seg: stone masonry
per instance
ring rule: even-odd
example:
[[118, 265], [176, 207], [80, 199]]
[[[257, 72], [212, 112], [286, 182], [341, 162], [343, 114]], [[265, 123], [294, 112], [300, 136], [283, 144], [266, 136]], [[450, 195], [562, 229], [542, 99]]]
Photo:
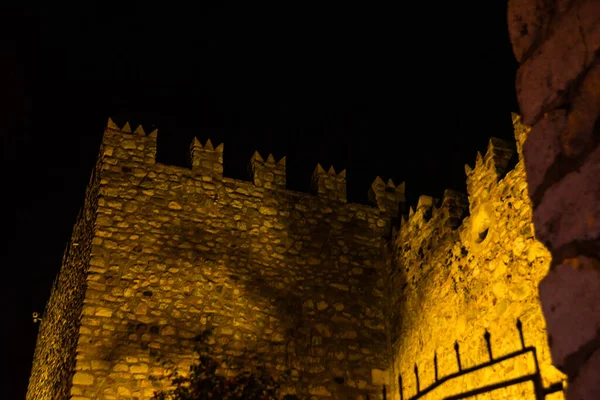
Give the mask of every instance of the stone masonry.
[[51, 290], [51, 295], [46, 307], [37, 340], [27, 399], [65, 399], [69, 398], [76, 361], [76, 350], [79, 337], [79, 321], [83, 308], [88, 268], [90, 261], [94, 224], [98, 207], [98, 193], [100, 169], [98, 164], [92, 174], [85, 196], [85, 204], [75, 223], [71, 240], [64, 254], [61, 271]]
[[[474, 168], [466, 167], [468, 196], [447, 189], [441, 200], [422, 195], [397, 230], [393, 222], [405, 204], [404, 187], [376, 177], [368, 193], [374, 207], [346, 202], [345, 173], [317, 166], [312, 177], [314, 195], [285, 190], [285, 161], [254, 154], [249, 165], [252, 183], [223, 177], [223, 147], [194, 140], [190, 147], [190, 169], [156, 163], [156, 131], [146, 135], [141, 126], [133, 132], [128, 124], [120, 128], [109, 119], [95, 170], [62, 269], [42, 319], [27, 400], [150, 399], [156, 390], [168, 388], [167, 374], [173, 370], [185, 374], [194, 359], [194, 339], [207, 328], [214, 330], [211, 345], [225, 375], [232, 375], [241, 368], [263, 363], [275, 376], [289, 369], [293, 378], [283, 389], [304, 399], [382, 399], [382, 385], [386, 385], [388, 399], [400, 400], [400, 377], [404, 399], [417, 393], [416, 364], [421, 389], [435, 381], [434, 355], [439, 379], [458, 370], [453, 345], [459, 343], [463, 368], [488, 360], [483, 334], [489, 331], [494, 355], [499, 356], [520, 349], [517, 318], [522, 322], [525, 344], [536, 347], [545, 387], [566, 378], [553, 364], [536, 286], [548, 271], [552, 258], [534, 231], [522, 150], [531, 129], [513, 114], [516, 144], [492, 138], [485, 155], [478, 154]], [[531, 360], [518, 359], [444, 385], [439, 394], [459, 393], [487, 382], [520, 376], [531, 372]], [[494, 393], [499, 398], [527, 398], [529, 388], [517, 385]]]
[[[535, 237], [522, 157], [522, 146], [529, 129], [513, 114], [516, 144], [492, 138], [484, 155], [477, 153], [475, 167], [465, 166], [468, 196], [447, 190], [441, 200], [421, 195], [417, 205], [392, 238], [392, 255], [389, 317], [392, 348], [392, 400], [400, 399], [398, 386], [401, 382], [404, 398], [417, 394], [416, 365], [421, 390], [435, 382], [434, 356], [437, 360], [437, 375], [439, 379], [459, 371], [454, 345], [458, 342], [462, 369], [489, 361], [484, 334], [489, 333], [494, 357], [498, 357], [522, 349], [516, 322], [520, 319], [526, 346], [536, 346], [544, 387], [564, 380], [564, 375], [553, 366], [546, 335], [546, 327], [536, 288], [550, 266], [550, 254]], [[522, 376], [534, 372], [531, 358], [521, 357], [449, 381], [433, 391], [430, 398], [439, 399], [489, 384]], [[478, 395], [477, 399], [534, 399], [534, 394], [530, 385], [515, 385], [486, 394]], [[560, 392], [551, 399], [564, 398]]]
[[318, 164], [312, 177], [316, 195], [285, 191], [285, 160], [275, 161], [271, 155], [264, 160], [258, 153], [251, 158], [252, 183], [223, 177], [223, 145], [202, 144], [195, 138], [190, 149], [191, 169], [156, 163], [156, 132], [146, 135], [141, 127], [132, 132], [128, 123], [122, 129], [109, 120], [83, 219], [76, 230], [77, 252], [69, 252], [58, 286], [52, 293], [42, 325], [27, 399], [103, 399], [147, 399], [167, 385], [166, 374], [173, 369], [185, 374], [193, 360], [194, 338], [207, 328], [214, 329], [212, 348], [224, 374], [233, 374], [238, 367], [224, 360], [248, 360], [254, 357], [276, 375], [287, 369], [292, 371], [292, 381], [284, 391], [315, 399], [338, 398], [380, 398], [384, 372], [390, 363], [383, 307], [387, 270], [384, 236], [390, 232], [390, 223], [404, 199], [404, 186], [374, 184], [370, 194], [376, 207], [346, 203], [345, 172], [326, 171]]
[[567, 399], [600, 399], [600, 125], [600, 0], [509, 0], [508, 23], [514, 53], [520, 65], [517, 75], [516, 90], [524, 123], [533, 127], [524, 146], [525, 163], [530, 196], [533, 206], [533, 218], [538, 238], [551, 251], [552, 261], [549, 273], [540, 284], [541, 301], [547, 323], [553, 363], [570, 377]]

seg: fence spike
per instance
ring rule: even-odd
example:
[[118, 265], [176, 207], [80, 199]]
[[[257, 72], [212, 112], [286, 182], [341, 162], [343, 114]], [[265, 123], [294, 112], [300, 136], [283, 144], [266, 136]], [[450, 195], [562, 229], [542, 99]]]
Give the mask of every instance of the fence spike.
[[416, 379], [416, 387], [417, 393], [420, 393], [420, 385], [418, 371], [418, 367], [416, 363], [415, 362], [414, 371]]
[[403, 393], [402, 377], [400, 373], [398, 376], [398, 387], [400, 398], [400, 400], [404, 400]]
[[460, 356], [459, 349], [459, 345], [458, 341], [455, 341], [455, 343], [454, 347], [457, 359], [457, 362], [459, 371], [462, 371], [461, 361]]
[[484, 338], [486, 342], [486, 345], [488, 353], [491, 362], [493, 359], [492, 349], [491, 342], [491, 336], [490, 332], [486, 329], [484, 334]]
[[523, 348], [525, 348], [524, 335], [523, 337], [522, 323], [520, 319], [521, 318], [517, 318], [517, 322], [516, 325], [519, 332], [520, 339], [522, 347]]
[[[408, 396], [408, 400], [415, 400], [420, 399], [428, 394], [433, 390], [439, 387], [441, 383], [450, 379], [454, 379], [482, 368], [492, 367], [493, 365], [529, 352], [533, 354], [535, 365], [535, 373], [531, 373], [515, 378], [492, 384], [485, 385], [453, 396], [445, 397], [448, 400], [456, 400], [468, 398], [499, 389], [526, 382], [530, 382], [534, 383], [535, 397], [538, 400], [543, 400], [546, 395], [563, 390], [563, 382], [558, 382], [546, 388], [545, 389], [540, 371], [536, 348], [533, 346], [525, 347], [521, 320], [517, 319], [517, 328], [519, 332], [523, 349], [504, 355], [494, 360], [492, 349], [491, 338], [491, 334], [486, 328], [484, 335], [490, 360], [474, 366], [463, 369], [461, 363], [459, 343], [457, 339], [454, 344], [458, 367], [458, 372], [448, 374], [440, 380], [439, 375], [438, 366], [437, 351], [434, 351], [434, 360], [435, 382], [421, 389], [419, 379], [418, 364], [414, 363], [414, 372], [416, 380], [416, 394], [413, 396]], [[398, 391], [400, 396], [400, 400], [404, 400], [402, 378], [401, 374], [398, 374]], [[384, 384], [382, 390], [384, 400], [386, 400], [386, 387]]]

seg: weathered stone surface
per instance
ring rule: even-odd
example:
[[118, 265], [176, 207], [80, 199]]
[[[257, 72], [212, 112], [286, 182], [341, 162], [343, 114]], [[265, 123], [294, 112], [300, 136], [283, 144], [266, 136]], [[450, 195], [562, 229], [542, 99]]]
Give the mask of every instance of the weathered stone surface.
[[547, 173], [551, 166], [556, 163], [561, 153], [560, 137], [563, 130], [566, 129], [567, 115], [566, 111], [558, 109], [547, 113], [532, 129], [529, 133], [523, 147], [529, 194], [533, 201], [539, 200], [540, 195], [536, 196], [536, 192], [543, 183]]
[[[390, 226], [391, 211], [346, 202], [345, 173], [320, 170], [314, 175], [317, 195], [285, 191], [285, 162], [254, 160], [253, 171], [256, 184], [222, 177], [222, 146], [214, 148], [210, 142], [202, 146], [195, 140], [191, 147], [191, 169], [157, 164], [154, 159], [156, 138], [106, 129], [98, 164], [97, 195], [91, 195], [85, 210], [92, 222], [79, 248], [92, 255], [81, 268], [83, 278], [70, 283], [80, 295], [85, 290], [85, 307], [75, 308], [63, 325], [75, 325], [76, 346], [65, 351], [77, 351], [77, 364], [59, 367], [78, 371], [78, 377], [65, 385], [80, 397], [96, 398], [102, 392], [106, 398], [149, 399], [153, 390], [168, 388], [168, 372], [186, 373], [192, 360], [195, 337], [205, 329], [214, 328], [211, 348], [216, 358], [223, 362], [220, 372], [229, 377], [242, 367], [226, 360], [257, 357], [276, 377], [286, 370], [292, 371], [292, 382], [283, 390], [303, 396], [314, 395], [319, 399], [334, 398], [350, 393], [376, 399], [381, 395], [380, 382], [373, 382], [372, 369], [385, 370], [389, 366], [385, 316], [384, 282], [387, 270], [383, 239]], [[36, 360], [39, 372], [32, 376], [29, 399], [62, 399], [41, 385], [53, 386], [42, 375], [49, 366], [43, 358]], [[60, 332], [46, 330], [56, 342], [61, 342]], [[47, 313], [59, 313], [51, 303]], [[81, 327], [75, 323], [81, 315]]]
[[565, 261], [554, 268], [542, 281], [540, 285], [540, 294], [544, 315], [546, 319], [548, 332], [551, 342], [551, 351], [554, 364], [570, 375], [575, 375], [579, 366], [592, 349], [600, 343], [600, 267], [600, 262], [596, 259], [580, 256]]
[[[569, 91], [578, 78], [594, 61], [595, 53], [600, 47], [600, 25], [597, 20], [600, 13], [600, 3], [595, 0], [582, 0], [574, 4], [563, 14], [553, 19], [553, 23], [549, 28], [548, 37], [538, 45], [529, 58], [521, 64], [517, 73], [517, 95], [524, 124], [533, 126], [543, 114], [563, 104], [566, 100]], [[523, 5], [519, 9], [527, 6]]]
[[568, 385], [567, 394], [568, 399], [585, 400], [591, 400], [600, 399], [600, 381], [598, 373], [600, 370], [600, 350], [596, 350], [580, 369], [575, 379]]
[[[600, 1], [573, 0], [545, 1], [540, 9], [552, 11], [552, 16], [538, 13], [530, 0], [511, 0], [509, 7], [510, 34], [516, 56], [522, 64], [517, 74], [517, 92], [524, 123], [534, 125], [524, 149], [531, 197], [535, 207], [534, 218], [537, 237], [551, 249], [553, 262], [558, 265], [544, 281], [540, 289], [545, 316], [548, 320], [554, 361], [570, 374], [567, 399], [599, 398], [598, 381], [600, 366], [597, 361], [585, 362], [585, 356], [600, 348], [598, 337], [597, 305], [598, 287], [596, 272], [589, 268], [574, 270], [565, 265], [571, 262], [589, 266], [589, 257], [597, 257], [600, 209], [598, 198], [598, 156], [598, 118], [600, 111], [600, 73], [597, 56], [600, 45]], [[528, 35], [528, 26], [534, 26], [533, 35]], [[567, 111], [556, 110], [557, 106]]]
[[[398, 375], [402, 377], [403, 395], [407, 398], [416, 394], [415, 362], [418, 367], [421, 390], [434, 382], [434, 356], [437, 356], [438, 378], [457, 371], [454, 343], [459, 342], [462, 366], [466, 368], [489, 360], [483, 339], [484, 331], [489, 330], [494, 354], [498, 356], [521, 349], [516, 320], [521, 318], [526, 343], [537, 347], [543, 380], [546, 386], [564, 380], [564, 375], [553, 366], [545, 332], [545, 324], [537, 293], [537, 286], [550, 266], [550, 254], [535, 238], [532, 229], [532, 209], [528, 196], [523, 159], [510, 171], [506, 171], [506, 161], [511, 155], [511, 147], [492, 140], [485, 156], [478, 155], [475, 167], [467, 172], [468, 203], [463, 199], [452, 204], [445, 199], [440, 207], [419, 206], [403, 225], [392, 241], [392, 274], [390, 278], [390, 310], [389, 319], [393, 361], [389, 393], [398, 400]], [[442, 391], [432, 392], [432, 398], [438, 398], [482, 386], [491, 377], [483, 372], [445, 383]], [[499, 380], [513, 378], [524, 373], [527, 367], [516, 362], [497, 368], [494, 372]], [[515, 385], [498, 394], [513, 399], [528, 398], [534, 393], [525, 393]], [[515, 117], [515, 135], [521, 143], [526, 131]], [[465, 207], [469, 208], [470, 216], [463, 219]]]
[[597, 126], [600, 115], [600, 59], [597, 59], [587, 72], [584, 77], [576, 92], [572, 97], [568, 119], [568, 125], [561, 136], [561, 146], [565, 155], [572, 158], [584, 155], [590, 147], [595, 145], [598, 141], [597, 137], [600, 135]]
[[[71, 281], [65, 293], [54, 292], [47, 314], [59, 311], [50, 309], [79, 293], [81, 305], [72, 309], [68, 321], [76, 321], [73, 342], [64, 354], [78, 358], [71, 365], [55, 355], [36, 360], [28, 398], [53, 399], [57, 391], [41, 387], [56, 378], [44, 376], [47, 367], [57, 365], [61, 371], [77, 371], [77, 378], [65, 383], [66, 392], [82, 398], [149, 399], [154, 390], [168, 388], [168, 373], [175, 371], [185, 374], [192, 362], [194, 338], [206, 328], [214, 328], [211, 346], [225, 376], [233, 376], [240, 367], [226, 360], [257, 356], [274, 375], [290, 369], [292, 380], [283, 391], [318, 400], [344, 398], [381, 398], [381, 384], [389, 384], [388, 396], [398, 396], [398, 375], [402, 373], [405, 397], [415, 393], [414, 362], [419, 365], [421, 388], [433, 382], [433, 355], [437, 356], [440, 377], [455, 371], [454, 339], [460, 342], [463, 368], [486, 360], [481, 341], [484, 330], [491, 331], [495, 355], [520, 348], [515, 318], [522, 318], [526, 343], [536, 346], [545, 385], [564, 378], [551, 364], [536, 287], [550, 264], [549, 252], [533, 237], [531, 208], [522, 160], [509, 172], [508, 163], [529, 132], [514, 119], [518, 146], [494, 138], [467, 175], [468, 197], [448, 189], [440, 200], [424, 195], [386, 247], [384, 239], [404, 201], [404, 185], [374, 181], [370, 195], [375, 207], [346, 203], [345, 174], [318, 167], [313, 175], [316, 196], [284, 190], [284, 163], [275, 163], [272, 157], [254, 164], [255, 184], [222, 177], [222, 148], [191, 143], [191, 170], [155, 163], [155, 137], [107, 129], [84, 213], [90, 221], [73, 253], [81, 257], [80, 278]], [[38, 343], [64, 340], [62, 328], [48, 325]], [[459, 391], [489, 379], [486, 374], [452, 386]], [[508, 389], [508, 398], [524, 398], [524, 391]], [[510, 367], [495, 372], [502, 377], [514, 377]], [[72, 268], [66, 261], [60, 279]], [[516, 372], [526, 367], [516, 364], [511, 368]]]
[[[92, 174], [85, 195], [85, 203], [76, 220], [70, 243], [65, 250], [61, 272], [55, 281], [40, 325], [27, 395], [27, 400], [40, 399], [60, 399], [67, 398], [71, 392], [71, 379], [75, 370], [76, 353], [79, 337], [79, 319], [83, 310], [85, 287], [90, 261], [94, 224], [97, 208], [98, 189], [100, 184], [100, 169], [98, 164]], [[88, 399], [84, 395], [73, 398]]]
[[273, 189], [285, 189], [286, 183], [286, 169], [285, 171], [286, 160], [284, 156], [279, 162], [275, 162], [273, 155], [269, 154], [266, 161], [262, 158], [258, 152], [255, 152], [250, 162], [250, 167], [252, 172], [252, 176], [255, 186]]
[[553, 9], [550, 1], [546, 0], [508, 0], [508, 27], [514, 55], [518, 62], [522, 62], [544, 35], [546, 29], [553, 13]]
[[94, 383], [94, 376], [88, 373], [78, 372], [74, 374], [73, 380], [73, 384], [78, 385], [82, 385], [86, 386], [91, 385]]
[[600, 235], [600, 209], [599, 205], [600, 197], [600, 146], [593, 153], [588, 156], [585, 162], [579, 169], [568, 174], [560, 181], [550, 187], [546, 190], [540, 203], [535, 209], [533, 217], [536, 228], [536, 235], [547, 247], [558, 249], [574, 241], [590, 241], [598, 239]]

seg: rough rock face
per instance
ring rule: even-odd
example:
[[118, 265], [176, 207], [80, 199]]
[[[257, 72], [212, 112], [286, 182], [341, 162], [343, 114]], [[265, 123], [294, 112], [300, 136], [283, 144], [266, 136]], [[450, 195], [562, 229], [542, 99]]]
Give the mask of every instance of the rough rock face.
[[[285, 160], [277, 162], [270, 156], [265, 160], [257, 154], [250, 160], [254, 183], [225, 178], [222, 174], [223, 147], [193, 141], [191, 148], [191, 169], [156, 164], [156, 132], [146, 135], [140, 127], [132, 134], [128, 124], [120, 129], [110, 121], [105, 133], [92, 191], [98, 189], [85, 208], [85, 228], [75, 229], [82, 258], [66, 263], [44, 318], [28, 398], [54, 400], [61, 397], [43, 385], [60, 378], [73, 400], [102, 399], [149, 399], [155, 390], [166, 388], [166, 372], [176, 369], [185, 374], [192, 360], [194, 338], [206, 328], [214, 329], [212, 348], [218, 358], [248, 359], [255, 355], [275, 374], [291, 369], [292, 379], [285, 391], [316, 399], [337, 398], [379, 398], [389, 360], [384, 297], [388, 263], [383, 237], [390, 231], [390, 221], [404, 200], [403, 187], [376, 180], [370, 194], [377, 207], [346, 203], [345, 172], [326, 171], [319, 165], [313, 175], [315, 195], [285, 191]], [[68, 342], [63, 355], [44, 345], [51, 340]], [[74, 340], [76, 340], [77, 363], [60, 363], [60, 357], [74, 357]], [[223, 374], [235, 373], [237, 365], [222, 363]], [[77, 279], [69, 278], [71, 268], [76, 269]], [[53, 316], [67, 309], [70, 315]], [[84, 266], [89, 258], [89, 272]]]
[[85, 196], [85, 203], [74, 226], [71, 241], [64, 253], [61, 273], [53, 285], [39, 331], [34, 356], [34, 360], [26, 400], [49, 399], [68, 399], [71, 386], [70, 380], [75, 366], [80, 327], [79, 322], [84, 302], [85, 288], [91, 253], [91, 244], [94, 233], [94, 222], [96, 218], [100, 170], [101, 164], [98, 162], [90, 180]]
[[594, 0], [510, 0], [508, 15], [510, 34], [515, 55], [521, 64], [517, 76], [516, 88], [524, 122], [533, 128], [524, 146], [525, 163], [529, 185], [529, 192], [533, 205], [533, 218], [538, 238], [551, 251], [552, 262], [549, 274], [540, 285], [541, 300], [547, 322], [552, 351], [553, 363], [569, 375], [568, 399], [600, 399], [600, 334], [600, 178], [600, 129], [600, 67], [598, 56], [600, 49], [600, 1]]
[[[532, 227], [532, 210], [528, 195], [521, 149], [528, 130], [515, 114], [514, 119], [517, 146], [492, 138], [485, 155], [478, 154], [475, 168], [466, 165], [468, 197], [448, 190], [440, 201], [422, 195], [417, 206], [392, 240], [393, 257], [392, 261], [390, 323], [393, 362], [392, 399], [399, 399], [399, 380], [405, 398], [417, 394], [417, 384], [421, 391], [438, 379], [459, 371], [454, 342], [459, 344], [460, 363], [463, 369], [489, 361], [484, 333], [489, 332], [493, 356], [497, 357], [522, 349], [517, 323], [520, 318], [526, 346], [536, 346], [543, 382], [546, 387], [563, 379], [563, 374], [552, 366], [544, 321], [537, 292], [537, 285], [549, 269], [550, 255], [541, 243], [536, 240]], [[435, 391], [435, 396], [458, 394], [483, 385], [521, 376], [533, 372], [531, 360], [521, 357], [448, 382]], [[524, 385], [515, 385], [494, 392], [494, 398], [529, 398], [531, 388]], [[508, 171], [515, 150], [519, 152], [518, 162], [512, 170]], [[418, 371], [418, 384], [415, 372], [415, 364]]]

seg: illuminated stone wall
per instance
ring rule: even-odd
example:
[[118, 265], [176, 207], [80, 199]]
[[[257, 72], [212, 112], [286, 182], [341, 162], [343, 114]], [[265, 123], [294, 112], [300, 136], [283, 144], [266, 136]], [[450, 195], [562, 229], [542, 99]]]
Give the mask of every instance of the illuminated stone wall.
[[[497, 357], [521, 349], [521, 345], [516, 324], [518, 317], [522, 321], [525, 345], [537, 347], [542, 376], [546, 386], [562, 380], [563, 376], [551, 363], [546, 331], [537, 289], [538, 284], [549, 268], [550, 254], [534, 237], [531, 209], [521, 151], [528, 130], [514, 114], [516, 145], [491, 138], [485, 155], [478, 154], [474, 169], [466, 166], [468, 197], [448, 190], [441, 200], [422, 195], [416, 208], [394, 236], [392, 242], [393, 259], [390, 292], [391, 305], [390, 327], [393, 356], [391, 399], [399, 399], [397, 377], [401, 374], [404, 398], [417, 394], [415, 368], [417, 364], [420, 390], [433, 383], [435, 378], [434, 355], [437, 359], [439, 378], [459, 371], [454, 345], [458, 341], [462, 367], [466, 368], [489, 360], [484, 333], [490, 332], [493, 355]], [[534, 372], [529, 361], [521, 357], [512, 362], [503, 363], [446, 383], [431, 394], [431, 398], [460, 393], [490, 383]], [[527, 388], [519, 385], [494, 392], [494, 399], [503, 398], [509, 399], [526, 398]], [[518, 163], [513, 167], [516, 153], [518, 149]]]
[[552, 347], [553, 363], [569, 376], [567, 399], [583, 400], [600, 398], [600, 271], [600, 57], [600, 2], [593, 0], [508, 0], [508, 27], [515, 57], [520, 64], [516, 78], [516, 90], [523, 121], [533, 128], [524, 147], [525, 163], [529, 185], [529, 194], [534, 208], [533, 217], [538, 237], [551, 252], [552, 260], [549, 273], [540, 284], [540, 294]]
[[[285, 161], [255, 154], [250, 161], [252, 183], [223, 177], [223, 147], [194, 140], [190, 148], [190, 169], [156, 163], [156, 132], [147, 135], [139, 128], [133, 133], [128, 124], [120, 129], [110, 120], [104, 135], [98, 165], [87, 192], [84, 210], [76, 225], [57, 284], [50, 299], [40, 329], [28, 399], [55, 399], [70, 393], [73, 399], [149, 399], [156, 390], [167, 388], [167, 373], [174, 370], [185, 373], [193, 359], [194, 339], [207, 328], [213, 329], [212, 346], [216, 358], [233, 360], [220, 366], [222, 374], [234, 374], [245, 361], [255, 357], [275, 374], [289, 368], [293, 377], [285, 392], [318, 399], [379, 399], [385, 382], [389, 399], [399, 399], [397, 378], [401, 374], [404, 398], [416, 394], [415, 363], [421, 390], [435, 381], [434, 354], [439, 379], [458, 370], [454, 342], [459, 342], [463, 369], [489, 360], [483, 332], [489, 331], [494, 357], [522, 348], [515, 321], [522, 320], [525, 345], [536, 347], [545, 386], [565, 378], [551, 363], [544, 320], [536, 287], [550, 266], [550, 254], [534, 237], [531, 208], [521, 151], [529, 130], [514, 116], [516, 145], [492, 138], [484, 156], [478, 154], [474, 169], [466, 166], [468, 197], [448, 190], [440, 200], [423, 195], [397, 232], [391, 224], [404, 202], [404, 187], [376, 178], [368, 195], [375, 207], [346, 203], [345, 174], [317, 167], [312, 175], [314, 195], [285, 190]], [[435, 398], [534, 371], [530, 362], [523, 357], [447, 383], [431, 395]], [[493, 394], [511, 399], [523, 397], [528, 389], [520, 385]]]
[[[251, 159], [252, 183], [223, 177], [223, 147], [192, 142], [190, 169], [156, 163], [156, 131], [148, 135], [139, 129], [132, 133], [128, 124], [120, 129], [110, 121], [104, 136], [97, 215], [72, 388], [73, 399], [149, 399], [155, 390], [165, 388], [165, 372], [171, 367], [185, 373], [193, 357], [194, 338], [206, 328], [214, 328], [213, 349], [216, 355], [241, 360], [255, 356], [275, 373], [291, 368], [294, 377], [288, 391], [316, 398], [379, 398], [389, 356], [384, 317], [386, 258], [384, 236], [390, 231], [390, 219], [404, 199], [403, 189], [376, 179], [370, 192], [376, 207], [346, 203], [345, 174], [317, 167], [313, 176], [315, 195], [285, 191], [285, 160], [264, 159], [257, 154]], [[234, 373], [236, 366], [223, 364], [222, 373]]]
[[65, 250], [61, 272], [53, 285], [49, 299], [39, 328], [32, 369], [26, 399], [32, 400], [68, 399], [76, 358], [76, 351], [79, 335], [79, 321], [82, 310], [89, 264], [97, 205], [100, 161], [99, 161], [89, 183], [85, 196], [85, 203], [74, 226], [71, 241]]

